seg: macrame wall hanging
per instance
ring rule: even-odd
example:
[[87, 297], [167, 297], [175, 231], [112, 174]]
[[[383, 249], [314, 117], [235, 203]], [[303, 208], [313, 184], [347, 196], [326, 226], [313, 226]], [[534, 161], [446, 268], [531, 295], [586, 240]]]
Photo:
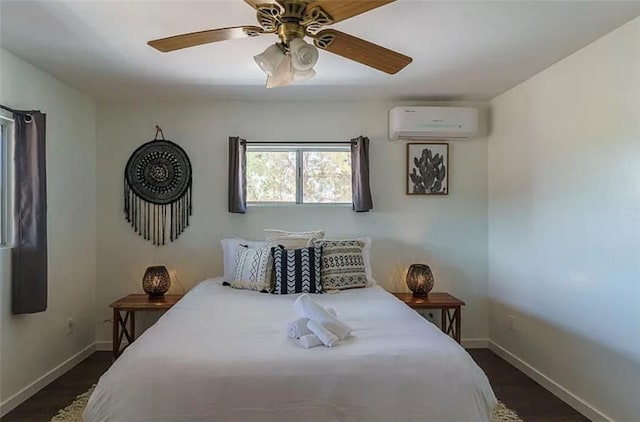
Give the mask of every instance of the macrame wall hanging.
[[176, 240], [189, 224], [189, 218], [192, 214], [192, 167], [186, 152], [177, 144], [165, 139], [161, 128], [156, 125], [156, 134], [153, 140], [142, 145], [134, 151], [127, 163], [124, 176], [124, 212], [127, 220], [138, 234], [155, 245], [165, 245], [167, 238], [171, 241]]

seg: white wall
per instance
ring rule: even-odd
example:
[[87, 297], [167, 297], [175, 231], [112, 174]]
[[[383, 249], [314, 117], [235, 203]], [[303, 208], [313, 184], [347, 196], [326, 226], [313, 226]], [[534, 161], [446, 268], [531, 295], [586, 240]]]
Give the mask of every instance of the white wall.
[[[0, 368], [1, 374], [0, 401], [7, 405], [13, 396], [48, 372], [93, 343], [95, 336], [95, 245], [96, 237], [95, 214], [95, 101], [65, 85], [6, 51], [0, 50], [0, 103], [19, 109], [39, 109], [47, 114], [47, 155], [49, 295], [47, 311], [38, 314], [15, 316], [10, 313], [10, 249], [0, 249]], [[77, 324], [74, 334], [65, 335], [67, 317], [74, 317]], [[2, 411], [7, 412], [7, 406], [3, 406]]]
[[[373, 238], [374, 274], [382, 284], [397, 292], [407, 287], [398, 281], [398, 271], [406, 264], [425, 261], [431, 264], [436, 278], [436, 289], [449, 291], [467, 301], [463, 314], [463, 338], [486, 338], [488, 333], [486, 308], [487, 182], [486, 177], [487, 139], [451, 142], [450, 195], [443, 197], [412, 197], [405, 195], [406, 142], [388, 142], [388, 111], [392, 105], [383, 103], [354, 103], [284, 102], [266, 103], [238, 102], [219, 102], [203, 104], [99, 104], [97, 116], [98, 248], [97, 297], [100, 320], [110, 318], [108, 303], [130, 292], [141, 291], [141, 276], [148, 265], [163, 264], [176, 271], [183, 286], [190, 287], [202, 280], [222, 273], [220, 239], [237, 235], [261, 240], [264, 227], [297, 230], [324, 228], [330, 237], [367, 235]], [[246, 216], [227, 213], [227, 138], [236, 134], [254, 140], [347, 140], [361, 133], [371, 138], [371, 170], [374, 211], [356, 214], [348, 207], [305, 207], [251, 208]], [[162, 127], [167, 138], [178, 142], [190, 155], [194, 171], [194, 213], [191, 225], [177, 241], [165, 247], [155, 247], [135, 234], [125, 221], [123, 213], [123, 170], [129, 156], [137, 146], [153, 138], [155, 123]], [[111, 327], [103, 323], [98, 333], [98, 341], [110, 341]]]
[[[493, 100], [493, 132], [489, 141], [489, 255], [490, 335], [492, 340], [610, 418], [620, 421], [637, 421], [640, 416], [640, 234], [640, 19], [639, 17]], [[515, 330], [509, 330], [509, 315], [515, 316]]]

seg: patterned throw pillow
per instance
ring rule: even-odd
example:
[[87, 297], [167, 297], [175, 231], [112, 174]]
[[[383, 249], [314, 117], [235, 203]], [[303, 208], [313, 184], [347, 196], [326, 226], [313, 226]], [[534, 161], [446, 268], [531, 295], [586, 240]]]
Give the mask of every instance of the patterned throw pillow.
[[324, 237], [325, 232], [320, 230], [319, 231], [297, 232], [291, 232], [275, 229], [264, 229], [265, 239], [269, 246], [275, 247], [279, 245], [284, 246], [285, 249], [293, 249], [309, 247], [313, 247], [313, 241]]
[[274, 264], [275, 282], [273, 293], [278, 294], [307, 293], [321, 293], [322, 287], [320, 280], [320, 265], [322, 250], [321, 246], [314, 246], [314, 247], [295, 249], [285, 249], [281, 247], [275, 247], [271, 249]]
[[244, 289], [268, 292], [272, 290], [272, 276], [271, 278], [272, 269], [270, 249], [266, 247], [254, 249], [243, 246], [239, 246], [236, 256], [236, 261], [237, 265], [233, 279], [230, 283], [231, 287], [239, 289]]
[[366, 287], [368, 283], [365, 267], [363, 252], [365, 246], [365, 242], [361, 240], [319, 240], [314, 242], [314, 246], [318, 246], [322, 247], [321, 271], [321, 280], [324, 290], [345, 289], [359, 287]]
[[223, 271], [224, 269], [223, 281], [230, 282], [234, 279], [237, 266], [237, 255], [238, 249], [242, 246], [254, 249], [268, 247], [265, 241], [254, 241], [237, 238], [232, 238], [228, 239], [222, 239], [221, 243], [223, 251]]

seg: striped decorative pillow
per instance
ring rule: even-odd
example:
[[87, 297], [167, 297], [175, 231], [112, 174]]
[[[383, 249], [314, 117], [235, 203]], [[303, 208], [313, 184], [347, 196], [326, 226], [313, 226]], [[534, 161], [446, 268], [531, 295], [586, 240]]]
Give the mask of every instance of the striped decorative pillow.
[[285, 249], [280, 246], [271, 249], [274, 264], [275, 284], [273, 292], [275, 294], [310, 293], [322, 293], [322, 286], [320, 280], [320, 267], [322, 248], [318, 246], [296, 249]]

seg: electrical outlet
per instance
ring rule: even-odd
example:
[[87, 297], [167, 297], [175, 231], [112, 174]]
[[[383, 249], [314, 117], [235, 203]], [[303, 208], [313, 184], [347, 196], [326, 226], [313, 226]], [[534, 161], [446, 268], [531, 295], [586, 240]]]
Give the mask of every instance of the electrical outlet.
[[435, 315], [431, 312], [427, 312], [423, 311], [422, 312], [418, 312], [421, 316], [431, 322], [431, 323], [435, 323], [434, 316]]
[[66, 329], [65, 334], [68, 335], [72, 334], [74, 330], [75, 326], [75, 319], [72, 317], [71, 317], [67, 319], [66, 324]]
[[514, 316], [513, 315], [509, 315], [509, 329], [513, 331], [517, 330], [516, 329], [516, 321]]

